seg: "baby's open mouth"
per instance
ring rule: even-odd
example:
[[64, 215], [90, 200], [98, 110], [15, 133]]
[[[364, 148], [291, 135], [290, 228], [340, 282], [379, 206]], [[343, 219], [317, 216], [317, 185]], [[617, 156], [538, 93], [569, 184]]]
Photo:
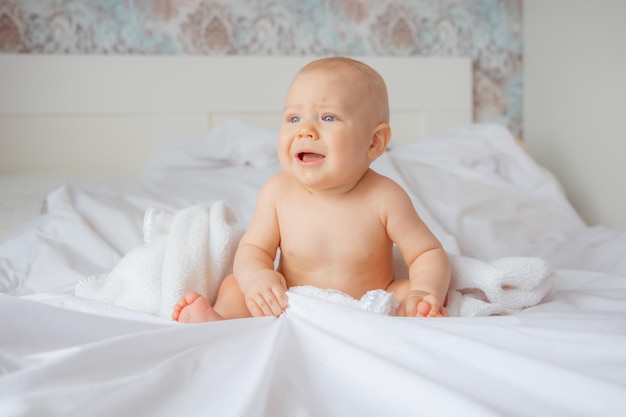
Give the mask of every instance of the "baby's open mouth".
[[297, 156], [299, 157], [297, 158], [303, 162], [311, 162], [320, 160], [324, 158], [324, 155], [319, 154], [310, 152], [299, 152]]

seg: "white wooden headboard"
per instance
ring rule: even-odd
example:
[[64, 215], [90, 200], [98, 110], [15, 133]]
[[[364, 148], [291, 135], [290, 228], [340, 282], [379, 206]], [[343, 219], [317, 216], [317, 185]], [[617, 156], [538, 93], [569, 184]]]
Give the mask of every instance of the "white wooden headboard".
[[[24, 55], [0, 54], [0, 173], [35, 172], [56, 172], [102, 174], [122, 174], [138, 172], [157, 148], [208, 130], [225, 118], [238, 117], [259, 126], [278, 129], [288, 84], [299, 68], [313, 57], [191, 56], [128, 56]], [[390, 99], [393, 142], [415, 140], [447, 128], [472, 122], [471, 62], [469, 58], [417, 57], [358, 57], [380, 72], [387, 82]]]

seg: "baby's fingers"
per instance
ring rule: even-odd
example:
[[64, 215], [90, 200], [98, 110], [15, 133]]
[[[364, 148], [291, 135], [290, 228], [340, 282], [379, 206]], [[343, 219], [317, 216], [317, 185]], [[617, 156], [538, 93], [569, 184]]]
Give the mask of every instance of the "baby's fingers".
[[288, 304], [288, 298], [285, 290], [281, 287], [277, 288], [276, 287], [272, 289], [274, 296], [278, 303], [281, 312], [285, 310], [287, 308]]
[[426, 306], [421, 306], [421, 312], [424, 317], [442, 317], [442, 309], [445, 310], [441, 305], [440, 307], [439, 301], [436, 297], [432, 295], [428, 295], [423, 299], [421, 303], [426, 304]]
[[250, 312], [254, 317], [263, 316], [271, 316], [269, 315], [279, 316], [286, 306], [286, 295], [284, 295], [285, 300], [284, 301], [271, 290], [269, 290], [262, 294], [258, 294], [247, 301], [247, 305]]
[[396, 313], [399, 316], [413, 317], [417, 316], [418, 310], [418, 305], [421, 300], [417, 297], [413, 296], [409, 296], [404, 298], [401, 302]]
[[247, 301], [247, 306], [252, 316], [255, 317], [267, 316], [274, 315], [272, 308], [269, 303], [263, 297], [259, 296], [254, 298]]
[[437, 298], [431, 295], [423, 296], [410, 294], [402, 300], [398, 309], [395, 315], [410, 317], [441, 317], [446, 310], [440, 311], [440, 307]]
[[428, 301], [422, 300], [418, 303], [417, 308], [417, 312], [416, 316], [421, 317], [425, 317], [432, 316], [433, 313], [434, 315], [434, 310], [432, 306]]
[[248, 309], [252, 317], [257, 317], [264, 316], [263, 311], [259, 308], [257, 304], [254, 300], [250, 298], [246, 298], [245, 302]]

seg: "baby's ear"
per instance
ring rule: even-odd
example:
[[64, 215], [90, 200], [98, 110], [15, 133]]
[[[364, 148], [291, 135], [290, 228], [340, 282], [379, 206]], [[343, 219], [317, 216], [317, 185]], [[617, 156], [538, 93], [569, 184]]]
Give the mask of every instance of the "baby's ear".
[[381, 123], [377, 125], [374, 131], [371, 143], [367, 154], [369, 159], [374, 160], [383, 154], [388, 145], [391, 138], [391, 130], [390, 126], [386, 123]]

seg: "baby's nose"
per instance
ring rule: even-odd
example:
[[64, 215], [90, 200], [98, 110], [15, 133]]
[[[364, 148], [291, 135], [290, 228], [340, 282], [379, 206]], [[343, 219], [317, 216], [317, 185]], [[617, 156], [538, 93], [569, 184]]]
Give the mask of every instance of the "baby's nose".
[[298, 133], [298, 138], [301, 139], [317, 140], [319, 137], [317, 132], [315, 128], [309, 124], [303, 124], [299, 130]]

